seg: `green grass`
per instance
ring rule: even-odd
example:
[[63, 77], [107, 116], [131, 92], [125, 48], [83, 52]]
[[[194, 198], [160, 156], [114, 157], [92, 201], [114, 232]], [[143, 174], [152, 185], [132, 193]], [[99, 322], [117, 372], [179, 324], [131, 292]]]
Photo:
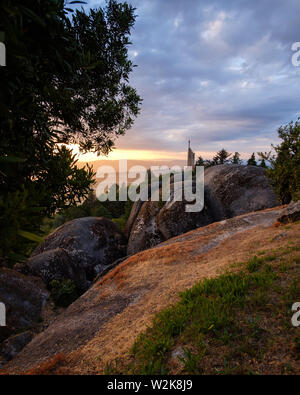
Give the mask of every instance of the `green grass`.
[[[107, 366], [106, 372], [137, 374], [162, 374], [169, 373], [172, 356], [172, 352], [179, 347], [184, 351], [178, 358], [182, 365], [181, 373], [200, 374], [206, 373], [221, 374], [234, 374], [239, 373], [256, 374], [248, 360], [262, 361], [265, 353], [272, 342], [269, 331], [265, 329], [264, 319], [267, 317], [278, 325], [284, 313], [284, 326], [279, 330], [286, 331], [290, 337], [290, 308], [292, 303], [300, 298], [300, 272], [296, 272], [297, 276], [291, 281], [286, 280], [292, 277], [288, 271], [298, 269], [299, 265], [287, 265], [282, 272], [282, 260], [291, 261], [289, 254], [293, 251], [298, 251], [299, 247], [290, 246], [284, 250], [271, 255], [261, 254], [250, 259], [246, 262], [237, 264], [240, 269], [238, 272], [228, 272], [218, 277], [201, 281], [196, 284], [190, 289], [180, 294], [180, 301], [157, 314], [151, 326], [137, 338], [132, 349], [131, 362], [124, 366], [115, 364], [114, 368]], [[300, 348], [300, 342], [298, 337], [293, 340], [296, 348]], [[285, 367], [283, 371], [290, 371]]]
[[[200, 339], [205, 335], [210, 335], [224, 344], [229, 345], [234, 337], [240, 336], [241, 332], [235, 318], [237, 309], [244, 309], [252, 298], [255, 304], [255, 295], [251, 295], [251, 291], [256, 290], [256, 293], [265, 289], [270, 286], [274, 279], [274, 274], [267, 272], [248, 274], [242, 272], [222, 275], [217, 278], [204, 280], [182, 294], [180, 302], [158, 314], [153, 323], [152, 327], [139, 337], [135, 343], [132, 351], [136, 361], [132, 371], [141, 374], [155, 374], [167, 370], [164, 364], [166, 355], [175, 344], [178, 337], [182, 337], [186, 341], [191, 341], [196, 345], [197, 351], [193, 355], [190, 350], [185, 350], [185, 359], [181, 361], [185, 364], [185, 371], [195, 373], [199, 368], [199, 362], [205, 353], [205, 347]], [[251, 323], [252, 335], [259, 332], [259, 327]], [[197, 362], [197, 368], [193, 365]]]

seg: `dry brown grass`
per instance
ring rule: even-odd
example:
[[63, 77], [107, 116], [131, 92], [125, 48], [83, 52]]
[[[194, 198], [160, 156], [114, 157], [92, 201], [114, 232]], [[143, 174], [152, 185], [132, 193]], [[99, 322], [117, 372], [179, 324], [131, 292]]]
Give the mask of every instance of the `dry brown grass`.
[[[125, 362], [130, 360], [129, 351], [136, 337], [150, 324], [154, 314], [168, 305], [175, 303], [178, 299], [178, 292], [190, 287], [201, 278], [215, 276], [226, 269], [233, 263], [240, 261], [245, 261], [259, 251], [264, 250], [266, 254], [271, 253], [276, 248], [285, 246], [290, 242], [294, 242], [300, 240], [300, 225], [292, 225], [289, 230], [282, 227], [256, 228], [237, 234], [221, 243], [210, 251], [197, 255], [197, 246], [208, 242], [208, 237], [199, 236], [190, 241], [181, 242], [179, 237], [174, 245], [165, 246], [152, 250], [145, 251], [124, 264], [117, 272], [125, 269], [128, 283], [120, 284], [120, 291], [125, 293], [134, 287], [147, 283], [149, 290], [141, 298], [137, 304], [127, 307], [122, 313], [110, 320], [102, 331], [92, 340], [82, 348], [70, 354], [70, 363], [74, 372], [83, 373], [90, 371], [97, 373], [104, 373], [106, 364], [112, 362], [117, 358]], [[284, 233], [286, 236], [276, 238]]]
[[23, 373], [25, 375], [43, 375], [62, 374], [64, 373], [60, 371], [60, 367], [66, 362], [65, 355], [61, 353], [60, 353], [47, 360], [43, 363]]

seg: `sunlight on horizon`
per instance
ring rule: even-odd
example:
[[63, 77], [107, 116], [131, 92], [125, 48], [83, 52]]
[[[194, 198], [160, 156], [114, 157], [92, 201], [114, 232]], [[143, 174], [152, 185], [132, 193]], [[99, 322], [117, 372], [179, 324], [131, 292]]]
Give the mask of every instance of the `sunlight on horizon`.
[[79, 152], [78, 145], [68, 145], [67, 147], [73, 150], [73, 153], [77, 155], [79, 162], [88, 162], [100, 160], [118, 160], [122, 159], [133, 160], [186, 160], [186, 152], [170, 152], [162, 151], [140, 150], [132, 150], [116, 149], [109, 153], [108, 156], [101, 155], [99, 156], [95, 153], [90, 152], [83, 154]]
[[[117, 148], [111, 152], [110, 152], [108, 156], [100, 155], [98, 157], [96, 153], [90, 152], [83, 154], [79, 152], [79, 147], [75, 144], [67, 145], [68, 149], [72, 149], [73, 153], [77, 156], [79, 162], [89, 162], [103, 160], [118, 160], [122, 159], [133, 160], [148, 160], [146, 161], [153, 160], [158, 161], [187, 160], [187, 151], [175, 152], [162, 151], [140, 150], [126, 150]], [[202, 152], [196, 151], [196, 160], [200, 155], [205, 159], [211, 159], [215, 154], [215, 152], [204, 151]], [[247, 157], [247, 153], [241, 153], [241, 157]]]

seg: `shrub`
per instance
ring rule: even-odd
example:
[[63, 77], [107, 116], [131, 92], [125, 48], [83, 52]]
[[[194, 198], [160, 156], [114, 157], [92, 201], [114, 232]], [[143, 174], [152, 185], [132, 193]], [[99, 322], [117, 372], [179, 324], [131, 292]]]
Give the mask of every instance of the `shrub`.
[[272, 167], [266, 171], [277, 194], [279, 199], [283, 204], [288, 203], [292, 200], [296, 200], [300, 199], [300, 123], [296, 121], [280, 127], [278, 130], [278, 135], [282, 141], [279, 145], [273, 147], [276, 153], [271, 156], [271, 152], [263, 154], [264, 153], [258, 153], [262, 158], [269, 161]]
[[57, 306], [67, 307], [79, 297], [79, 292], [78, 292], [74, 283], [71, 279], [65, 279], [60, 281], [56, 280], [52, 280], [49, 285], [49, 290], [50, 288], [51, 295], [54, 301]]

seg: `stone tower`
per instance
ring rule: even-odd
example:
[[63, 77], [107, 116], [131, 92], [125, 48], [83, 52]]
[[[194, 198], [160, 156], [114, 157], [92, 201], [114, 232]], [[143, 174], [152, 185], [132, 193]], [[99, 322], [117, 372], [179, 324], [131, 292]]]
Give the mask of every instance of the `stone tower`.
[[190, 166], [194, 167], [195, 163], [195, 154], [190, 147], [190, 139], [188, 142], [188, 149], [187, 162], [187, 166]]

